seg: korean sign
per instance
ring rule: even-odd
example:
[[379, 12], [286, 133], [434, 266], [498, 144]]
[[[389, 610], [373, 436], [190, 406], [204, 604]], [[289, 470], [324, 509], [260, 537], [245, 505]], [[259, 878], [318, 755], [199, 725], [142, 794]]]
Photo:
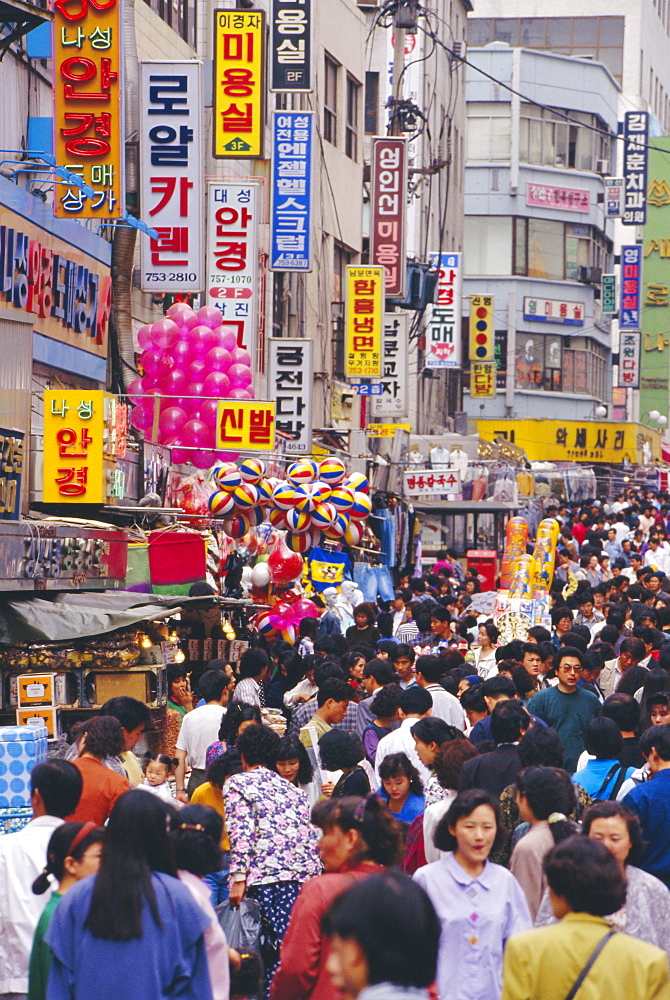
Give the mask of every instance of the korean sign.
[[601, 311], [606, 314], [614, 314], [617, 310], [616, 285], [616, 278], [614, 274], [603, 274], [601, 280]]
[[304, 454], [312, 451], [312, 428], [311, 424], [312, 402], [312, 358], [313, 342], [308, 339], [270, 338], [270, 365], [269, 386], [270, 394], [276, 402], [276, 430], [286, 441], [286, 452]]
[[646, 413], [655, 409], [665, 415], [668, 411], [668, 399], [670, 364], [670, 333], [668, 321], [668, 305], [670, 301], [670, 155], [670, 137], [659, 137], [653, 139], [653, 149], [649, 150], [649, 167], [647, 197], [647, 219], [643, 231], [643, 246], [642, 339], [640, 370], [640, 413]]
[[25, 457], [24, 452], [24, 432], [16, 429], [0, 428], [0, 520], [6, 520], [19, 521], [21, 513], [23, 470]]
[[426, 329], [426, 344], [425, 365], [429, 368], [461, 368], [461, 286], [462, 278], [461, 253], [443, 253], [438, 263], [438, 254], [432, 253], [430, 257], [431, 266], [437, 266], [439, 270], [435, 303], [428, 306], [428, 321]]
[[639, 388], [640, 374], [640, 355], [641, 333], [637, 331], [620, 332], [619, 347], [619, 387]]
[[604, 178], [604, 198], [605, 214], [606, 218], [616, 218], [621, 217], [623, 209], [624, 199], [624, 178]]
[[384, 320], [383, 343], [383, 374], [378, 386], [369, 386], [381, 390], [378, 394], [374, 394], [371, 403], [371, 415], [375, 417], [389, 416], [394, 417], [407, 417], [408, 351], [408, 327], [409, 319], [406, 312], [386, 313]]
[[623, 225], [633, 225], [644, 224], [646, 220], [646, 203], [647, 173], [649, 126], [649, 112], [625, 112], [623, 130], [623, 148], [624, 203], [622, 218]]
[[484, 440], [493, 441], [502, 436], [524, 450], [529, 461], [591, 461], [615, 464], [621, 464], [626, 460], [632, 462], [641, 461], [645, 443], [655, 459], [660, 459], [661, 434], [639, 424], [610, 422], [609, 421], [532, 419], [508, 420], [503, 418], [477, 420], [477, 431]]
[[105, 407], [109, 394], [99, 390], [44, 390], [44, 442], [43, 503], [62, 503], [100, 504], [124, 496], [122, 475], [114, 466], [108, 424]]
[[222, 322], [235, 328], [238, 345], [246, 349], [254, 361], [256, 357], [256, 312], [258, 307], [259, 259], [259, 230], [262, 219], [262, 190], [257, 181], [208, 181], [207, 190], [207, 293], [206, 304], [214, 306], [222, 312]]
[[144, 235], [141, 242], [141, 287], [143, 291], [196, 292], [204, 287], [202, 255], [204, 198], [202, 174], [203, 130], [202, 125], [201, 62], [145, 62], [140, 65], [140, 148], [142, 209], [145, 219], [158, 233], [157, 241]]
[[264, 103], [264, 42], [265, 36], [264, 13], [260, 11], [235, 11], [217, 10], [214, 15], [215, 37], [214, 82], [213, 92], [214, 102], [213, 154], [215, 158], [259, 158], [263, 152]]
[[275, 446], [275, 403], [255, 400], [218, 400], [216, 449], [232, 449], [244, 451], [272, 451]]
[[470, 367], [470, 396], [473, 398], [494, 398], [496, 393], [496, 361], [486, 361], [480, 362], [472, 361]]
[[407, 183], [407, 159], [406, 140], [402, 138], [377, 138], [372, 139], [371, 166], [372, 175], [371, 198], [372, 223], [370, 237], [370, 260], [372, 264], [384, 266], [386, 275], [385, 286], [385, 296], [400, 298], [404, 296], [406, 279], [405, 246]]
[[460, 473], [453, 471], [414, 470], [404, 471], [403, 478], [404, 492], [406, 496], [418, 496], [453, 493], [459, 493], [461, 489]]
[[347, 272], [346, 322], [345, 335], [345, 375], [350, 378], [382, 377], [382, 338], [384, 307], [384, 269], [380, 267], [348, 266]]
[[273, 0], [272, 11], [272, 57], [271, 90], [278, 92], [309, 92], [313, 89], [311, 76], [312, 34], [312, 0]]
[[568, 189], [533, 183], [528, 183], [526, 187], [526, 205], [547, 208], [554, 208], [581, 213], [588, 213], [590, 209], [590, 190]]
[[107, 219], [125, 215], [125, 177], [123, 103], [122, 0], [107, 0], [105, 4], [82, 1], [73, 5], [67, 0], [57, 0], [54, 6], [53, 44], [54, 148], [56, 162], [82, 178], [96, 193], [90, 198], [78, 187], [56, 186], [58, 195], [54, 197], [54, 214], [59, 217]]
[[371, 423], [366, 426], [366, 433], [368, 437], [381, 438], [394, 437], [398, 431], [403, 431], [410, 432], [412, 426], [408, 423]]
[[582, 326], [584, 322], [584, 303], [560, 300], [548, 300], [531, 297], [524, 297], [524, 318], [528, 320], [578, 326]]
[[271, 234], [270, 269], [280, 271], [311, 271], [311, 216], [313, 112], [280, 111], [273, 114], [273, 130]]
[[619, 326], [621, 330], [640, 330], [641, 310], [642, 247], [637, 245], [630, 245], [621, 247], [620, 313], [619, 320]]

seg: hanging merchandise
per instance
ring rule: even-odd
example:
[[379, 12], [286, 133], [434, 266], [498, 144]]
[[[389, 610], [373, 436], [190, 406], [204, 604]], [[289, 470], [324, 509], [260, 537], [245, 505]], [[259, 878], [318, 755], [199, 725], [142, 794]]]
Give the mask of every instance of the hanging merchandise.
[[559, 532], [559, 524], [554, 518], [547, 518], [541, 521], [538, 527], [533, 555], [526, 554], [527, 526], [519, 516], [508, 521], [501, 576], [501, 589], [497, 591], [494, 614], [494, 623], [501, 632], [501, 643], [508, 643], [516, 639], [525, 641], [530, 627], [538, 625], [551, 628], [551, 620], [549, 610], [549, 594], [552, 582]]
[[188, 594], [190, 586], [194, 583], [204, 581], [206, 576], [206, 552], [204, 539], [199, 533], [181, 530], [154, 531], [149, 537], [149, 561], [152, 589], [154, 593], [179, 595]]
[[352, 572], [352, 565], [349, 557], [345, 552], [331, 551], [316, 545], [311, 550], [308, 558], [310, 579], [316, 591], [321, 592], [330, 587], [339, 587], [346, 578], [351, 578]]

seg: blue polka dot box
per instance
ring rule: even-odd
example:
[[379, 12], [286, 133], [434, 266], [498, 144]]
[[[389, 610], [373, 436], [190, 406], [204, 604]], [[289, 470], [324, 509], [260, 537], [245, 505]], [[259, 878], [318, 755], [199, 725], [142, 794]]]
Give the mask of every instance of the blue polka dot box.
[[30, 807], [30, 774], [36, 764], [46, 761], [48, 729], [43, 726], [0, 726], [0, 819], [5, 810], [12, 810]]

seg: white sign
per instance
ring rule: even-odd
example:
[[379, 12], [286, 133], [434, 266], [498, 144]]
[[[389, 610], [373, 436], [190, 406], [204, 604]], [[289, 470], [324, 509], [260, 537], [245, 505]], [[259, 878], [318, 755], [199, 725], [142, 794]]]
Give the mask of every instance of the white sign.
[[462, 278], [461, 253], [442, 253], [439, 263], [437, 254], [430, 254], [431, 265], [439, 267], [439, 271], [435, 302], [428, 306], [427, 313], [425, 365], [429, 368], [461, 368], [461, 282]]
[[207, 279], [206, 304], [219, 309], [222, 314], [222, 322], [235, 328], [238, 344], [247, 350], [256, 365], [256, 320], [259, 274], [259, 228], [261, 221], [262, 191], [258, 182], [213, 180], [207, 183]]
[[141, 289], [146, 292], [200, 292], [204, 286], [203, 250], [204, 222], [203, 133], [202, 63], [195, 61], [172, 61], [168, 62], [143, 62], [140, 66], [140, 127], [139, 131], [141, 204], [142, 218], [159, 233], [157, 241], [143, 235], [141, 243]]
[[619, 354], [619, 387], [639, 388], [640, 376], [640, 361], [641, 333], [637, 331], [620, 331]]
[[528, 320], [578, 326], [582, 326], [584, 322], [584, 314], [585, 308], [583, 303], [563, 300], [549, 300], [532, 297], [524, 297], [524, 318]]
[[383, 375], [378, 384], [381, 390], [371, 394], [371, 416], [376, 417], [406, 417], [408, 412], [407, 388], [408, 384], [408, 328], [409, 318], [406, 312], [385, 313], [384, 322], [382, 364]]
[[276, 401], [276, 412], [275, 427], [277, 438], [286, 442], [285, 448], [288, 453], [304, 454], [312, 451], [312, 357], [313, 341], [302, 338], [270, 338], [269, 398]]
[[425, 470], [413, 470], [403, 472], [404, 492], [406, 496], [443, 495], [441, 494], [457, 493], [461, 492], [461, 480], [458, 472], [451, 470], [447, 471]]
[[604, 181], [604, 200], [605, 214], [606, 218], [617, 218], [622, 216], [624, 199], [624, 178], [606, 178]]

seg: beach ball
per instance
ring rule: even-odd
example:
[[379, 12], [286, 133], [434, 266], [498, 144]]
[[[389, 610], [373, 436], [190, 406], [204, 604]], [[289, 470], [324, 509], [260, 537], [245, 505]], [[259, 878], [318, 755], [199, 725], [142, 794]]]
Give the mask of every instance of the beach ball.
[[256, 527], [263, 523], [267, 515], [266, 508], [259, 505], [245, 511], [245, 515], [249, 521], [251, 527]]
[[310, 484], [295, 487], [294, 491], [295, 499], [295, 505], [298, 510], [310, 513], [314, 510], [317, 502], [314, 497], [311, 490], [311, 484]]
[[289, 466], [286, 473], [288, 481], [292, 484], [296, 486], [307, 483], [312, 483], [316, 478], [318, 470], [315, 462], [305, 459], [294, 463]]
[[287, 510], [296, 505], [297, 497], [297, 490], [289, 484], [283, 484], [274, 489], [272, 496], [272, 501], [276, 508], [283, 510]]
[[338, 540], [343, 538], [350, 525], [350, 520], [347, 514], [337, 513], [332, 522], [328, 527], [323, 529], [323, 533], [326, 538], [330, 540]]
[[256, 484], [260, 481], [265, 474], [266, 470], [264, 463], [258, 459], [254, 458], [247, 458], [240, 463], [238, 467], [242, 480], [249, 483]]
[[223, 491], [216, 491], [210, 495], [208, 502], [209, 509], [212, 514], [223, 517], [231, 513], [235, 507], [235, 503], [230, 493]]
[[346, 468], [343, 462], [337, 458], [327, 458], [320, 462], [318, 478], [332, 486], [342, 483], [346, 475]]
[[288, 527], [286, 519], [286, 515], [287, 511], [275, 508], [276, 509], [270, 509], [268, 516], [269, 521], [272, 526], [281, 530], [287, 530]]
[[268, 504], [271, 502], [273, 493], [273, 487], [269, 480], [262, 477], [256, 485], [259, 495], [259, 499], [261, 503]]
[[356, 491], [354, 494], [354, 502], [349, 512], [350, 517], [353, 519], [365, 519], [371, 512], [372, 506], [370, 498], [366, 493]]
[[352, 521], [346, 530], [343, 537], [346, 543], [354, 546], [359, 545], [364, 533], [364, 527], [360, 521]]
[[291, 551], [302, 554], [306, 553], [312, 547], [313, 543], [312, 537], [310, 532], [301, 532], [287, 531], [285, 539], [287, 545]]
[[333, 488], [329, 498], [329, 502], [334, 505], [337, 510], [342, 512], [346, 512], [350, 510], [354, 503], [354, 492], [346, 486], [341, 485]]
[[239, 471], [236, 467], [232, 466], [224, 469], [216, 475], [216, 480], [217, 484], [221, 489], [231, 493], [241, 485], [242, 481]]
[[310, 486], [312, 495], [317, 503], [320, 503], [326, 501], [330, 498], [331, 490], [331, 486], [321, 480], [317, 480]]
[[350, 474], [345, 481], [345, 485], [355, 492], [369, 492], [369, 480], [361, 473], [355, 472]]
[[310, 515], [293, 507], [284, 514], [285, 521], [290, 531], [302, 533], [309, 529], [311, 522]]
[[223, 521], [223, 530], [225, 534], [234, 539], [240, 539], [246, 535], [250, 529], [250, 524], [249, 520], [245, 515], [241, 513]]
[[337, 514], [336, 508], [330, 503], [327, 502], [323, 503], [317, 503], [311, 515], [311, 522], [314, 527], [326, 530], [333, 522]]
[[259, 496], [257, 488], [253, 484], [246, 482], [242, 482], [231, 494], [236, 506], [241, 509], [246, 510], [255, 507], [259, 501]]
[[267, 636], [276, 634], [276, 630], [269, 620], [269, 612], [265, 612], [257, 617], [255, 623], [255, 627], [260, 634]]

